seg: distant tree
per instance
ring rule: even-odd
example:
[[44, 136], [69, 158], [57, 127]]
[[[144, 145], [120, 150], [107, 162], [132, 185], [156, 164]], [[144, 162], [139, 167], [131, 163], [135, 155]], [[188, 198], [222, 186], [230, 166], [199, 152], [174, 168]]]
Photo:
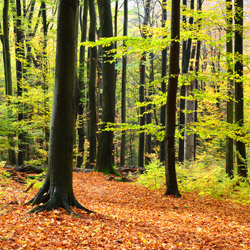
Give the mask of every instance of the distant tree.
[[[162, 93], [166, 93], [166, 81], [164, 78], [167, 74], [167, 48], [165, 48], [162, 50], [161, 71], [161, 76], [162, 80], [161, 85], [161, 89]], [[167, 0], [163, 0], [162, 3], [162, 28], [165, 28], [167, 19]], [[160, 122], [162, 126], [165, 126], [166, 122], [166, 105], [164, 105], [161, 107], [160, 118]], [[164, 141], [162, 141], [160, 145], [160, 158], [161, 162], [165, 162], [165, 152]]]
[[[80, 95], [80, 99], [78, 109], [78, 125], [77, 129], [78, 135], [78, 149], [77, 164], [76, 166], [80, 168], [81, 167], [83, 162], [84, 148], [84, 139], [85, 133], [83, 117], [84, 113], [84, 108], [85, 102], [84, 104], [85, 92], [85, 83], [84, 79], [85, 73], [85, 46], [81, 45], [80, 47], [79, 62], [79, 81]], [[80, 8], [80, 15], [81, 35], [80, 41], [83, 42], [87, 41], [86, 40], [87, 34], [87, 22], [88, 16], [89, 0], [85, 0], [84, 2], [84, 6]]]
[[[126, 122], [126, 92], [127, 72], [127, 55], [123, 55], [122, 60], [122, 84], [121, 82], [122, 87], [121, 108], [121, 122], [124, 123]], [[125, 165], [125, 161], [126, 141], [126, 132], [124, 131], [122, 132], [121, 145], [120, 160], [120, 164], [121, 166]], [[123, 31], [123, 36], [127, 36], [128, 18], [128, 0], [124, 0], [124, 12]], [[124, 42], [123, 46], [126, 46]]]
[[[238, 126], [243, 127], [244, 125], [244, 102], [243, 73], [243, 0], [235, 0], [234, 5], [235, 3], [235, 41], [234, 45], [235, 59], [235, 97], [235, 122]], [[237, 158], [238, 174], [243, 177], [246, 177], [247, 175], [246, 148], [245, 143], [239, 140], [236, 141]]]
[[165, 140], [165, 146], [166, 156], [165, 160], [166, 174], [166, 190], [165, 195], [173, 194], [177, 197], [180, 197], [180, 194], [178, 190], [175, 165], [175, 140], [176, 118], [176, 108], [177, 92], [179, 69], [179, 63], [180, 41], [179, 43], [180, 35], [180, 0], [172, 0], [171, 17], [171, 37], [169, 69], [168, 93], [167, 98], [167, 118]]
[[[144, 96], [145, 88], [145, 82], [146, 64], [145, 66], [146, 60], [146, 52], [142, 52], [144, 53], [141, 55], [140, 64], [140, 77], [139, 96], [139, 100], [142, 104], [145, 100], [145, 94]], [[145, 1], [144, 12], [144, 18], [141, 29], [141, 34], [143, 38], [147, 38], [147, 28], [149, 21], [150, 16], [150, 12], [151, 0], [147, 0]], [[144, 167], [144, 162], [145, 138], [145, 134], [144, 132], [140, 132], [139, 137], [138, 159], [138, 166], [140, 167]], [[144, 126], [145, 124], [145, 106], [141, 106], [143, 107], [140, 107], [140, 126]]]
[[[96, 109], [96, 77], [97, 55], [97, 47], [95, 46], [91, 48], [90, 49], [90, 55], [89, 76], [89, 96], [88, 94], [89, 100], [89, 142], [90, 140], [89, 149], [89, 164], [90, 168], [94, 168], [96, 161], [96, 128], [97, 124]], [[89, 30], [89, 41], [95, 42], [96, 28], [96, 17], [95, 4], [94, 0], [89, 0], [90, 25]]]
[[57, 35], [56, 70], [52, 117], [50, 136], [50, 141], [48, 165], [47, 175], [42, 187], [33, 199], [29, 202], [33, 205], [37, 205], [41, 203], [46, 203], [33, 208], [30, 212], [39, 212], [45, 210], [50, 210], [62, 207], [69, 213], [71, 213], [70, 205], [83, 209], [88, 212], [92, 212], [79, 204], [75, 197], [73, 192], [72, 179], [73, 151], [74, 132], [75, 128], [79, 96], [76, 78], [76, 58], [77, 50], [78, 16], [78, 0], [60, 0], [58, 6]]
[[[24, 41], [24, 36], [22, 20], [22, 9], [21, 2], [20, 0], [16, 0], [16, 7], [14, 16], [15, 18], [15, 24], [14, 29], [16, 36], [15, 44], [16, 62], [16, 67], [17, 89], [17, 96], [20, 97], [23, 95], [23, 76], [24, 70], [23, 59], [25, 58]], [[25, 158], [25, 150], [26, 148], [24, 143], [25, 141], [25, 131], [20, 127], [18, 134], [18, 153], [17, 164], [19, 165], [23, 165]], [[24, 118], [23, 108], [21, 102], [17, 105], [19, 106], [18, 117], [18, 121], [22, 121]]]

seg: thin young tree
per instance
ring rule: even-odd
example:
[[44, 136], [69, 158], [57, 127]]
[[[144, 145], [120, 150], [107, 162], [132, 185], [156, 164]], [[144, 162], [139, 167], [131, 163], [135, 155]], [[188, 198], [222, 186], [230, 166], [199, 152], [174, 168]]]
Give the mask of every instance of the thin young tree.
[[35, 207], [29, 212], [39, 212], [45, 210], [50, 210], [62, 207], [70, 214], [71, 212], [70, 206], [74, 206], [83, 209], [87, 212], [92, 212], [79, 204], [74, 195], [73, 190], [72, 181], [73, 147], [74, 135], [79, 96], [76, 79], [76, 65], [78, 22], [78, 0], [60, 0], [58, 4], [57, 35], [56, 68], [52, 118], [50, 134], [50, 144], [49, 151], [48, 168], [45, 180], [42, 187], [33, 199], [29, 202], [33, 205], [43, 204]]
[[165, 144], [166, 156], [165, 160], [166, 174], [166, 190], [165, 195], [169, 195], [171, 194], [177, 197], [181, 196], [178, 189], [175, 164], [175, 140], [176, 118], [176, 112], [177, 90], [178, 82], [179, 68], [180, 36], [180, 0], [172, 0], [171, 17], [171, 37], [169, 69], [168, 93], [167, 98], [167, 118], [165, 140]]

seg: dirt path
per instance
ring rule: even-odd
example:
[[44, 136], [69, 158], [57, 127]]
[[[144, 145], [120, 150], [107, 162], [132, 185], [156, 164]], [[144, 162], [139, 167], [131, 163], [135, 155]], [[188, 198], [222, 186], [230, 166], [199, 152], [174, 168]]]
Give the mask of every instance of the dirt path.
[[250, 206], [243, 206], [232, 202], [200, 197], [196, 194], [184, 194], [182, 198], [178, 199], [170, 197], [161, 197], [162, 193], [148, 190], [147, 188], [131, 183], [124, 183], [112, 181], [108, 181], [108, 177], [97, 173], [74, 173], [74, 187], [77, 198], [86, 207], [97, 212], [96, 214], [88, 215], [79, 210], [75, 210], [82, 217], [67, 216], [63, 210], [55, 210], [51, 212], [44, 212], [37, 215], [25, 213], [31, 208], [22, 204], [37, 192], [34, 188], [28, 193], [24, 193], [25, 187], [12, 181], [0, 184], [0, 249], [92, 249], [179, 249], [250, 249]]

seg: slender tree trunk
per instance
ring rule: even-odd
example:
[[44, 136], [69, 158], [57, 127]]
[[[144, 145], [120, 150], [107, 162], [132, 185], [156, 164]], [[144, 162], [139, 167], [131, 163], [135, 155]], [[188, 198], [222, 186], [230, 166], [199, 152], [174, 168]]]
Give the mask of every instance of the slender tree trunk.
[[[103, 131], [108, 123], [114, 123], [115, 119], [115, 62], [113, 62], [114, 57], [112, 52], [113, 44], [109, 46], [105, 46], [103, 49], [103, 87], [102, 110], [102, 120], [103, 124], [100, 129], [101, 129], [98, 140], [98, 147], [97, 156], [96, 171], [101, 172], [108, 174], [117, 174], [113, 166], [112, 158], [113, 146], [113, 131]], [[110, 0], [98, 0], [98, 4], [100, 16], [101, 24], [101, 33], [102, 37], [113, 37], [112, 19], [111, 8], [111, 4]]]
[[[164, 95], [166, 92], [166, 80], [165, 78], [167, 74], [167, 48], [164, 48], [162, 51], [161, 70], [161, 79], [162, 77], [161, 86], [161, 90]], [[166, 23], [167, 19], [167, 0], [163, 0], [162, 3], [162, 28], [165, 28]], [[160, 122], [163, 127], [165, 127], [166, 121], [166, 105], [164, 105], [161, 107], [160, 116]], [[163, 140], [160, 145], [160, 160], [161, 162], [165, 162], [165, 153], [164, 140]]]
[[[46, 2], [43, 0], [41, 4], [42, 19], [43, 29], [43, 46], [42, 61], [42, 65], [43, 73], [42, 71], [43, 79], [43, 85], [44, 105], [44, 148], [48, 153], [49, 147], [49, 124], [48, 117], [49, 109], [48, 104], [49, 100], [47, 96], [48, 95], [48, 91], [47, 76], [49, 71], [48, 68], [47, 48], [47, 38], [48, 30], [47, 15], [47, 11]], [[46, 163], [48, 162], [48, 158], [47, 156]]]
[[[127, 56], [125, 55], [123, 55], [122, 60], [122, 89], [121, 108], [121, 121], [122, 123], [126, 123], [126, 95], [127, 67]], [[126, 140], [126, 131], [122, 131], [121, 144], [120, 163], [121, 166], [125, 165], [125, 160]], [[128, 16], [128, 0], [124, 0], [124, 13], [123, 32], [123, 36], [127, 36]], [[126, 47], [126, 43], [124, 41], [123, 46]]]
[[[183, 162], [184, 160], [184, 149], [185, 145], [184, 144], [184, 140], [185, 134], [184, 136], [185, 119], [185, 115], [183, 111], [185, 110], [185, 100], [186, 99], [182, 98], [180, 100], [180, 108], [179, 125], [179, 129], [181, 132], [181, 136], [179, 139], [178, 162]], [[190, 37], [188, 40], [184, 40], [182, 46], [182, 74], [187, 74], [188, 72], [190, 58], [191, 52], [192, 39]], [[181, 98], [186, 96], [186, 87], [184, 84], [181, 87], [180, 92]], [[191, 10], [195, 9], [194, 8], [194, 0], [191, 0], [190, 5]], [[193, 23], [193, 19], [192, 15], [189, 19], [189, 24], [192, 25]], [[186, 8], [187, 6], [187, 0], [183, 0], [183, 4]], [[187, 22], [186, 17], [187, 16], [183, 15], [183, 22], [185, 23]]]
[[[152, 53], [149, 54], [150, 64], [150, 80], [148, 88], [148, 96], [147, 101], [150, 102], [150, 100], [152, 93], [152, 85], [151, 85], [154, 80], [154, 54]], [[150, 133], [146, 135], [146, 151], [145, 164], [149, 164], [150, 162], [150, 158], [149, 156], [152, 152], [152, 137]], [[148, 104], [147, 107], [146, 124], [151, 124], [152, 120], [152, 104]]]
[[[232, 64], [233, 63], [231, 58], [233, 51], [233, 31], [232, 4], [232, 0], [226, 0], [226, 9], [227, 27], [227, 31], [226, 29], [227, 34], [226, 49], [227, 57], [227, 61], [228, 83], [228, 91], [227, 112], [227, 122], [231, 124], [234, 122], [233, 115], [233, 110], [234, 106], [233, 101], [233, 81], [232, 77], [233, 73]], [[227, 136], [226, 143], [226, 173], [227, 173], [229, 177], [233, 177], [233, 139], [228, 137]]]
[[[84, 112], [84, 101], [83, 101], [85, 97], [85, 83], [84, 79], [85, 71], [85, 46], [81, 45], [80, 47], [79, 64], [79, 81], [80, 95], [80, 99], [78, 109], [78, 125], [77, 129], [78, 135], [78, 148], [77, 165], [75, 165], [79, 168], [82, 166], [84, 158], [84, 139], [85, 133], [83, 116]], [[82, 42], [86, 41], [87, 31], [87, 24], [88, 14], [89, 0], [85, 0], [84, 2], [83, 11], [81, 18], [81, 42]]]
[[[97, 54], [97, 50], [96, 46], [90, 49], [90, 69], [89, 76], [90, 74], [89, 83], [89, 131], [90, 129], [89, 136], [90, 143], [89, 154], [89, 160], [90, 168], [94, 168], [96, 161], [96, 94], [95, 96], [96, 90], [96, 74]], [[94, 0], [89, 0], [90, 23], [89, 34], [89, 40], [93, 42], [95, 42], [96, 27], [96, 19], [95, 4]]]
[[[196, 50], [195, 67], [195, 74], [197, 77], [200, 66], [200, 58], [201, 44], [201, 40], [198, 40], [197, 43]], [[194, 117], [194, 121], [197, 122], [198, 120], [197, 112], [198, 108], [198, 102], [199, 101], [195, 100], [195, 106]], [[194, 160], [196, 160], [196, 152], [197, 142], [196, 137], [197, 139], [197, 135], [195, 132], [194, 137]], [[198, 10], [201, 15], [203, 0], [197, 0], [197, 12]], [[195, 89], [199, 90], [198, 89], [198, 79], [196, 76], [195, 83]], [[198, 19], [199, 24], [198, 31], [201, 27], [201, 18]]]
[[[16, 66], [17, 88], [17, 96], [21, 98], [23, 90], [22, 84], [23, 78], [23, 65], [22, 60], [25, 56], [24, 51], [24, 37], [22, 23], [22, 11], [21, 4], [20, 0], [16, 0], [16, 7], [15, 22], [16, 44]], [[23, 165], [25, 157], [25, 150], [26, 148], [24, 143], [25, 139], [25, 134], [21, 127], [20, 130], [18, 134], [18, 155], [17, 164], [19, 165]], [[21, 104], [19, 103], [18, 121], [22, 121], [24, 118], [24, 116]]]
[[176, 197], [180, 197], [180, 194], [178, 190], [175, 165], [175, 140], [176, 118], [176, 108], [177, 92], [179, 69], [179, 63], [180, 41], [179, 43], [180, 35], [180, 0], [172, 0], [171, 19], [171, 36], [170, 55], [169, 78], [168, 85], [167, 108], [167, 119], [165, 140], [166, 160], [165, 158], [166, 174], [166, 190], [165, 195], [175, 195]]
[[50, 141], [48, 169], [45, 181], [42, 187], [34, 198], [29, 202], [34, 205], [44, 203], [44, 204], [33, 208], [30, 212], [37, 212], [45, 210], [50, 210], [62, 207], [69, 213], [71, 213], [70, 206], [75, 206], [91, 213], [91, 211], [81, 206], [77, 201], [73, 193], [72, 178], [73, 156], [73, 143], [76, 120], [79, 93], [76, 82], [76, 65], [78, 22], [78, 0], [60, 0], [58, 14], [57, 37], [56, 69], [54, 95], [51, 126]]
[[[244, 99], [243, 76], [243, 0], [235, 0], [235, 57], [235, 75], [238, 77], [235, 77], [235, 102], [236, 100], [235, 107], [235, 122], [238, 126], [243, 127], [244, 125], [244, 102], [243, 97]], [[243, 177], [247, 177], [247, 172], [246, 149], [245, 144], [241, 141], [237, 140], [236, 142], [237, 158], [238, 174]]]
[[[12, 91], [12, 86], [11, 59], [10, 55], [9, 36], [9, 0], [4, 0], [3, 17], [3, 44], [4, 64], [5, 73], [6, 91], [6, 95], [8, 96], [12, 96], [13, 92]], [[10, 147], [8, 150], [8, 163], [12, 165], [16, 165], [16, 156], [14, 148], [13, 134], [9, 134], [8, 136], [8, 140]], [[8, 110], [9, 115], [10, 114], [10, 110]]]
[[[145, 64], [146, 60], [146, 52], [144, 52], [141, 57], [140, 64], [140, 77], [139, 96], [139, 100], [142, 104], [143, 103], [145, 99], [144, 93], [145, 89], [145, 76], [146, 68]], [[145, 133], [140, 131], [139, 138], [138, 161], [138, 166], [140, 167], [144, 167], [144, 159], [145, 139]], [[145, 10], [144, 19], [141, 32], [143, 38], [146, 38], [146, 34], [147, 32], [146, 28], [148, 25], [150, 16], [150, 12], [151, 0], [146, 0], [145, 5]], [[142, 128], [145, 124], [145, 106], [141, 106], [143, 107], [140, 107], [140, 125]]]
[[[193, 161], [194, 159], [194, 134], [189, 132], [189, 128], [194, 122], [194, 118], [195, 118], [194, 114], [195, 106], [195, 102], [192, 98], [194, 89], [195, 89], [196, 81], [194, 78], [193, 80], [191, 80], [190, 84], [186, 86], [186, 96], [185, 105], [186, 109], [185, 120], [186, 125], [185, 127], [185, 131], [184, 136], [185, 134], [184, 145], [184, 160], [187, 161]], [[192, 61], [195, 57], [196, 46], [193, 46], [191, 57]], [[190, 72], [194, 71], [194, 68], [192, 63], [190, 66]]]

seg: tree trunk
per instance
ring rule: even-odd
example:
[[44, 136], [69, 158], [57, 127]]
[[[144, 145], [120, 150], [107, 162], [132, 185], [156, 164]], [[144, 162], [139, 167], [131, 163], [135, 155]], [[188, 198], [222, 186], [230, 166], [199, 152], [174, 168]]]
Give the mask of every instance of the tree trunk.
[[179, 61], [180, 41], [179, 43], [180, 35], [180, 0], [172, 0], [171, 19], [171, 36], [170, 55], [169, 78], [168, 85], [167, 108], [167, 119], [165, 140], [166, 160], [165, 158], [166, 176], [166, 190], [165, 195], [169, 195], [171, 194], [177, 197], [181, 196], [178, 190], [175, 165], [175, 139], [176, 117], [176, 102], [178, 81], [179, 69]]
[[51, 127], [50, 136], [50, 142], [48, 168], [46, 178], [42, 187], [34, 198], [29, 202], [34, 205], [44, 203], [44, 204], [33, 208], [30, 212], [39, 212], [45, 210], [50, 210], [62, 207], [69, 213], [71, 213], [70, 206], [75, 206], [91, 213], [91, 211], [81, 206], [77, 201], [73, 193], [72, 178], [73, 152], [73, 142], [77, 111], [79, 94], [76, 82], [76, 67], [78, 14], [78, 0], [60, 0], [59, 3], [57, 33], [56, 71]]
[[[97, 49], [95, 45], [94, 47], [90, 48], [90, 68], [89, 77], [90, 75], [89, 82], [89, 142], [90, 140], [89, 149], [89, 162], [90, 168], [94, 168], [96, 161], [96, 107], [96, 94], [95, 96], [96, 88], [96, 75], [97, 53]], [[89, 34], [89, 41], [95, 42], [96, 26], [96, 18], [95, 5], [94, 0], [89, 0], [90, 23]]]
[[[232, 62], [231, 55], [232, 57], [233, 47], [233, 33], [232, 4], [232, 0], [226, 0], [226, 10], [227, 30], [226, 28], [227, 36], [226, 46], [227, 60], [228, 84], [228, 91], [227, 112], [227, 122], [231, 124], [232, 124], [234, 120], [233, 117], [233, 110], [234, 106], [233, 101], [233, 79], [230, 77], [233, 75]], [[233, 139], [228, 137], [227, 136], [226, 143], [226, 173], [227, 173], [229, 177], [233, 177]]]
[[[127, 55], [123, 55], [122, 60], [122, 89], [121, 108], [121, 121], [122, 123], [126, 123], [126, 85], [127, 71]], [[124, 131], [122, 132], [121, 143], [120, 161], [120, 165], [123, 166], [125, 165], [125, 160], [126, 140], [126, 131]], [[128, 16], [128, 0], [124, 0], [124, 15], [123, 32], [123, 36], [127, 36]], [[123, 43], [123, 46], [126, 47], [126, 43]]]
[[[152, 93], [152, 89], [153, 87], [151, 86], [153, 81], [154, 81], [154, 54], [152, 53], [149, 54], [150, 63], [151, 67], [150, 68], [150, 80], [148, 88], [148, 96], [147, 101], [150, 102], [150, 100]], [[145, 164], [147, 164], [147, 166], [150, 162], [150, 158], [149, 156], [152, 152], [152, 137], [150, 133], [149, 132], [146, 136], [146, 151]], [[151, 114], [152, 108], [152, 104], [148, 104], [147, 107], [146, 124], [151, 124], [152, 120], [152, 112]]]
[[[3, 15], [3, 44], [4, 64], [5, 73], [6, 91], [6, 95], [8, 96], [12, 96], [13, 92], [12, 91], [12, 83], [11, 62], [10, 52], [9, 39], [9, 0], [4, 0]], [[16, 156], [14, 148], [13, 134], [9, 134], [8, 136], [8, 140], [10, 147], [8, 150], [8, 163], [12, 165], [16, 165]], [[9, 114], [10, 110], [8, 110]]]
[[[144, 52], [141, 57], [140, 64], [140, 77], [139, 96], [139, 100], [142, 104], [143, 103], [145, 98], [144, 96], [145, 82], [145, 74], [146, 68], [145, 64], [146, 60], [146, 52]], [[144, 132], [140, 132], [139, 137], [138, 160], [138, 166], [140, 167], [144, 167], [144, 159], [145, 139], [145, 134]], [[149, 22], [150, 14], [150, 10], [151, 0], [146, 0], [145, 5], [145, 10], [144, 19], [141, 30], [142, 29], [141, 33], [143, 38], [146, 38], [147, 28]], [[141, 106], [143, 107], [140, 107], [140, 125], [142, 128], [145, 124], [145, 106]]]
[[[236, 100], [235, 107], [235, 122], [238, 126], [243, 127], [244, 125], [244, 103], [243, 96], [244, 98], [243, 79], [243, 0], [235, 0], [235, 77], [235, 102]], [[247, 172], [246, 149], [245, 145], [242, 141], [238, 140], [236, 142], [237, 158], [238, 174], [243, 177], [247, 177]]]
[[[113, 48], [113, 44], [103, 47], [103, 87], [102, 110], [102, 121], [103, 123], [100, 129], [101, 129], [98, 140], [98, 147], [97, 156], [96, 171], [103, 172], [107, 174], [117, 174], [113, 166], [112, 158], [113, 146], [113, 131], [103, 131], [108, 123], [114, 123], [115, 119], [115, 65], [114, 58], [112, 50]], [[111, 4], [110, 0], [98, 0], [98, 4], [100, 16], [101, 24], [101, 33], [102, 37], [113, 37], [112, 19], [111, 8]]]
[[[78, 148], [77, 165], [75, 165], [79, 168], [82, 166], [84, 158], [84, 138], [85, 134], [83, 117], [84, 111], [84, 101], [83, 101], [85, 97], [85, 83], [84, 79], [85, 73], [85, 46], [81, 45], [80, 47], [79, 64], [79, 79], [80, 99], [78, 109], [78, 126], [77, 130], [78, 134]], [[87, 31], [87, 24], [88, 14], [89, 0], [85, 0], [84, 2], [83, 11], [81, 18], [81, 42], [82, 42], [86, 41]]]
[[[21, 4], [20, 0], [16, 0], [16, 8], [15, 21], [15, 25], [14, 29], [16, 34], [16, 43], [15, 47], [16, 57], [16, 66], [17, 88], [17, 96], [21, 98], [23, 90], [22, 84], [23, 78], [23, 65], [22, 61], [25, 57], [24, 52], [24, 36], [22, 26], [22, 17]], [[17, 164], [19, 165], [23, 165], [25, 157], [25, 148], [26, 148], [24, 143], [25, 139], [25, 132], [24, 132], [21, 127], [18, 134], [18, 155]], [[18, 103], [19, 107], [18, 117], [18, 121], [22, 121], [24, 117], [21, 105], [22, 104]]]
[[[185, 125], [185, 115], [183, 111], [185, 110], [185, 99], [181, 98], [180, 101], [180, 108], [179, 125], [179, 129], [181, 132], [181, 136], [179, 139], [178, 162], [183, 162], [184, 160], [184, 149], [185, 145], [184, 140], [185, 135], [184, 131]], [[192, 39], [190, 37], [188, 40], [183, 41], [182, 50], [182, 74], [187, 74], [188, 72], [190, 58], [191, 52]], [[181, 97], [184, 97], [186, 96], [186, 86], [183, 84], [180, 89], [180, 93]], [[190, 7], [192, 11], [194, 8], [194, 0], [191, 0], [190, 4], [192, 5]], [[193, 19], [192, 15], [189, 19], [189, 24], [192, 25], [193, 23]], [[183, 5], [187, 7], [187, 1], [183, 0]], [[183, 15], [183, 22], [186, 23], [186, 17], [187, 16]]]
[[[161, 86], [161, 90], [164, 95], [166, 92], [166, 82], [165, 78], [167, 74], [167, 48], [164, 48], [162, 51], [161, 70], [161, 79], [162, 77]], [[163, 0], [162, 3], [162, 28], [165, 28], [166, 23], [167, 19], [167, 0]], [[160, 122], [163, 127], [165, 127], [166, 121], [166, 105], [164, 105], [161, 107], [160, 116]], [[164, 140], [163, 140], [160, 145], [160, 160], [161, 162], [165, 162], [165, 153]]]

